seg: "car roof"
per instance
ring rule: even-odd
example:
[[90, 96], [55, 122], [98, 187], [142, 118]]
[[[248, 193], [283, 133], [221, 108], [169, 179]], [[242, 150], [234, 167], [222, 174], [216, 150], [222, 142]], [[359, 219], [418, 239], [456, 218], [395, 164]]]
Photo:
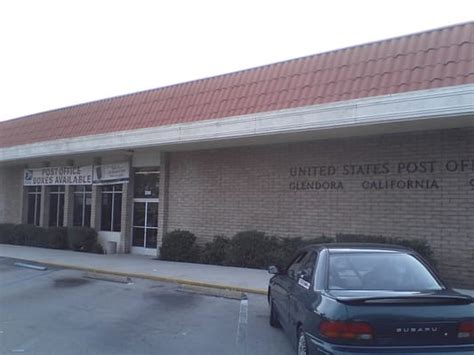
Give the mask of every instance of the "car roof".
[[406, 252], [413, 252], [410, 248], [398, 245], [387, 244], [367, 243], [340, 243], [334, 242], [336, 243], [315, 244], [309, 245], [302, 249], [306, 249], [317, 250], [326, 249], [330, 252]]

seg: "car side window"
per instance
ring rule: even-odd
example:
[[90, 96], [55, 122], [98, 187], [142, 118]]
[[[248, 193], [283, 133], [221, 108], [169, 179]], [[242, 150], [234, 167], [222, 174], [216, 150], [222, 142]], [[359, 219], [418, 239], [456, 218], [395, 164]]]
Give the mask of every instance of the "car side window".
[[305, 258], [301, 261], [301, 267], [299, 271], [299, 273], [306, 281], [311, 282], [312, 282], [315, 267], [317, 256], [318, 255], [314, 252], [309, 252]]
[[308, 252], [302, 252], [296, 256], [290, 264], [287, 269], [287, 275], [291, 278], [296, 279], [297, 277], [297, 273], [300, 269], [301, 263], [305, 257], [306, 255], [307, 257]]

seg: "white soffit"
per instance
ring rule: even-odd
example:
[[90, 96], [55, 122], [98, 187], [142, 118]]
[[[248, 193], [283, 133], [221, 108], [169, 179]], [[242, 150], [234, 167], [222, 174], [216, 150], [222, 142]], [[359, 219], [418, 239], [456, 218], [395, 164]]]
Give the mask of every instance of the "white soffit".
[[293, 134], [303, 132], [349, 128], [373, 125], [387, 125], [387, 133], [394, 124], [444, 118], [449, 120], [449, 118], [474, 114], [474, 84], [465, 85], [418, 91], [317, 105], [217, 119], [134, 130], [48, 141], [4, 148], [0, 148], [0, 162], [21, 159], [98, 152], [119, 149], [131, 149], [203, 142], [222, 141], [243, 138], [256, 138], [271, 135]]

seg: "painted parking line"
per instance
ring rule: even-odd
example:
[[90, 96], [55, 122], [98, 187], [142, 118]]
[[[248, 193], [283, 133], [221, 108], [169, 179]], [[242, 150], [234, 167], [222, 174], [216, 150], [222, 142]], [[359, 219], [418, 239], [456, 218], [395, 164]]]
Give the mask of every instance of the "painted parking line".
[[248, 312], [248, 300], [247, 295], [243, 294], [240, 304], [239, 318], [238, 323], [237, 331], [236, 344], [237, 354], [242, 355], [247, 355], [247, 334]]
[[101, 273], [85, 272], [83, 275], [84, 278], [103, 281], [113, 282], [123, 284], [133, 284], [133, 282], [131, 278], [126, 276], [123, 276], [113, 275]]
[[32, 269], [40, 271], [44, 271], [47, 270], [47, 267], [38, 265], [36, 265], [28, 263], [18, 262], [16, 262], [12, 265], [19, 267], [25, 268]]

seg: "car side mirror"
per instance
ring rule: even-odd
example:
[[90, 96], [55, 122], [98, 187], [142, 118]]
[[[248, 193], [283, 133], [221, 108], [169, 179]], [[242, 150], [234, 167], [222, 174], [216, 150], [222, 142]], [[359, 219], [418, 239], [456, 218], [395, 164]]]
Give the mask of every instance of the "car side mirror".
[[268, 273], [271, 274], [275, 274], [275, 275], [280, 273], [277, 266], [273, 265], [271, 266], [269, 266], [268, 269]]

